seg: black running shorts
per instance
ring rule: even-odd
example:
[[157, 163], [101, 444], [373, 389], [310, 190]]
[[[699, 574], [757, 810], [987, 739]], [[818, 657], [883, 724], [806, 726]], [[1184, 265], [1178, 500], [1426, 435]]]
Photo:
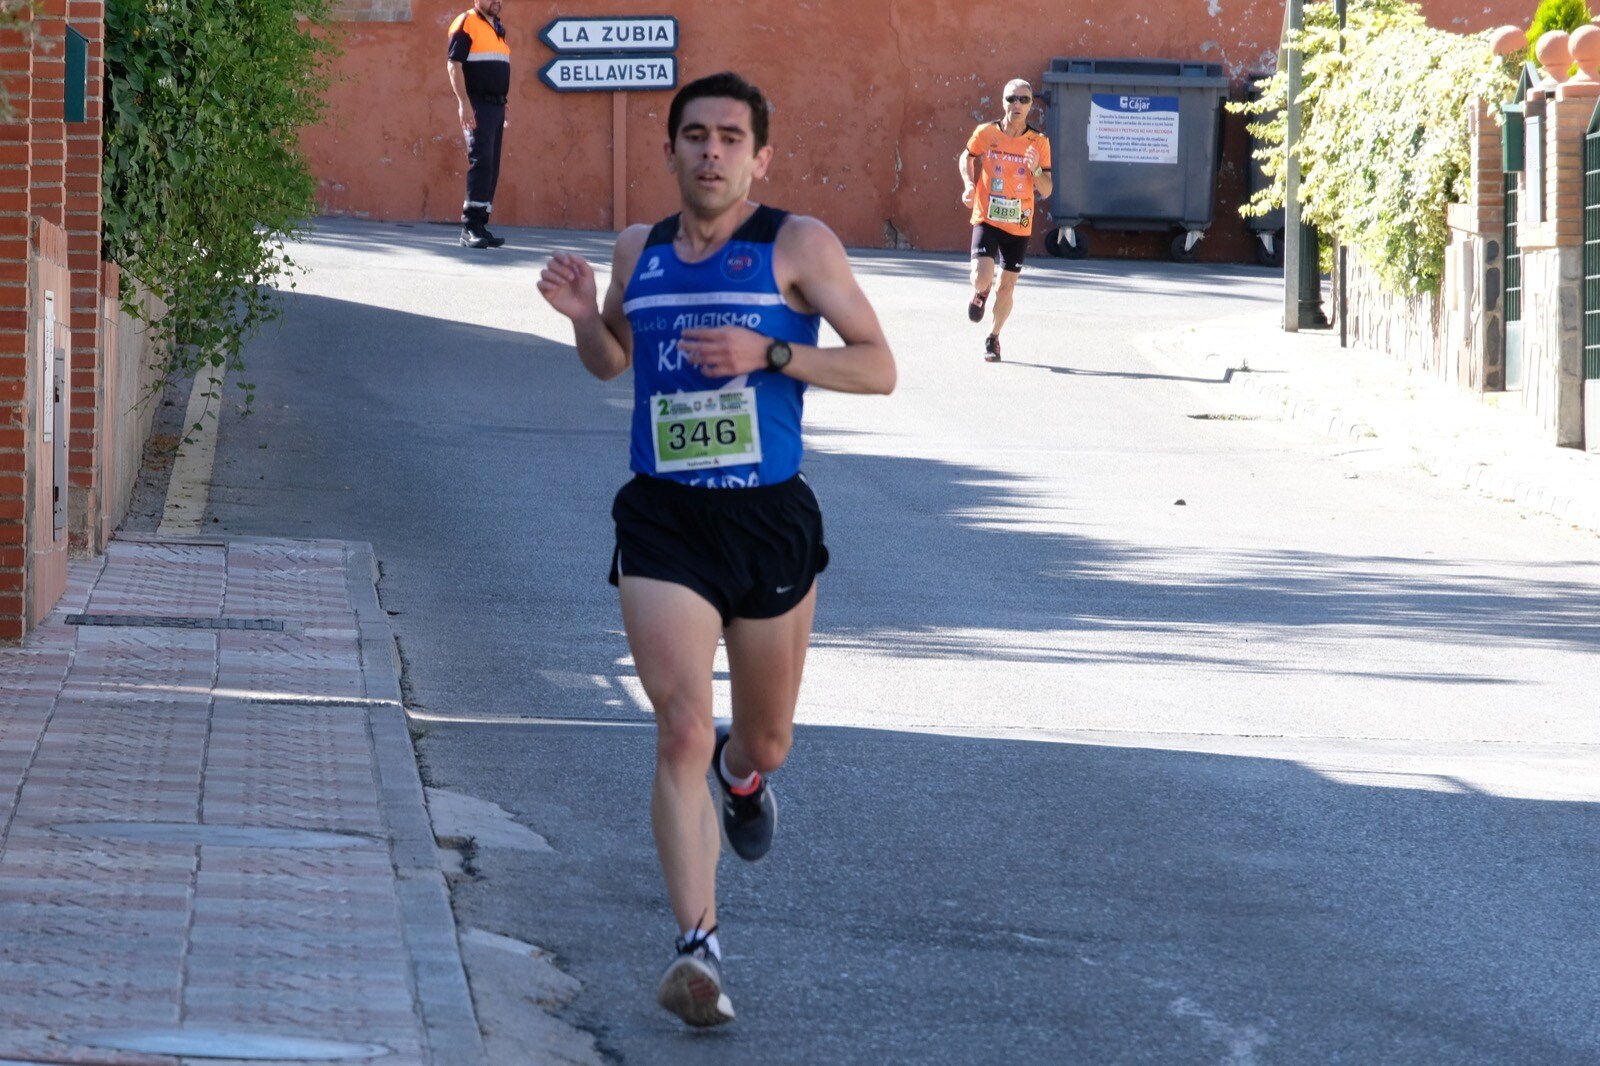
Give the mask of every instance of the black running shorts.
[[615, 497], [612, 514], [616, 524], [616, 540], [609, 580], [617, 585], [621, 576], [638, 576], [676, 583], [697, 592], [718, 610], [725, 626], [735, 618], [772, 618], [787, 613], [804, 598], [828, 562], [819, 503], [808, 483], [799, 475], [778, 484], [748, 488], [701, 488], [640, 474], [623, 486]]
[[1028, 235], [1016, 235], [987, 223], [978, 223], [973, 226], [971, 259], [988, 258], [1000, 260], [1004, 271], [1019, 273], [1022, 268], [1029, 239]]

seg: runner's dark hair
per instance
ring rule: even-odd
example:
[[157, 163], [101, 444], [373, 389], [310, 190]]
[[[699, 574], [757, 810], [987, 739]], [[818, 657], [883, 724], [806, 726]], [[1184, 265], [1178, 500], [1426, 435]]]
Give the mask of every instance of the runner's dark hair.
[[697, 79], [681, 87], [671, 102], [668, 118], [669, 139], [675, 142], [687, 104], [696, 99], [710, 97], [734, 99], [745, 103], [750, 107], [752, 115], [752, 132], [757, 150], [767, 145], [770, 105], [761, 90], [732, 71], [724, 71]]

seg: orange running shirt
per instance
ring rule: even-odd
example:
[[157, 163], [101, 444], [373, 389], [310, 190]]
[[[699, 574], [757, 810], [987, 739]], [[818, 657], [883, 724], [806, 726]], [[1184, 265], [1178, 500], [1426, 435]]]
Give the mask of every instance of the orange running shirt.
[[1006, 232], [1021, 236], [1031, 235], [1034, 211], [1035, 179], [1024, 163], [1024, 154], [1031, 145], [1037, 148], [1039, 168], [1051, 168], [1050, 144], [1044, 134], [1030, 128], [1023, 135], [1015, 137], [1006, 135], [999, 120], [978, 125], [967, 142], [966, 151], [980, 160], [971, 221], [975, 225], [986, 222]]

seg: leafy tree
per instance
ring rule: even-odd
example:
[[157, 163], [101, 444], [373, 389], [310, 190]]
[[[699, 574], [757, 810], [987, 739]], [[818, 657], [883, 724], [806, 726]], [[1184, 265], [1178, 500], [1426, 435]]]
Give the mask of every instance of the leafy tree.
[[1540, 37], [1553, 30], [1570, 32], [1590, 22], [1592, 17], [1585, 0], [1541, 0], [1527, 32], [1529, 61], [1537, 62], [1536, 46]]
[[167, 376], [180, 377], [208, 368], [239, 368], [245, 339], [277, 314], [272, 285], [297, 270], [285, 249], [313, 214], [315, 183], [298, 145], [299, 133], [323, 113], [328, 63], [336, 51], [321, 32], [329, 25], [327, 0], [107, 0], [105, 16], [105, 148], [103, 190], [104, 254], [157, 299], [154, 312], [134, 300], [133, 285], [125, 288], [127, 310], [148, 322], [168, 350]]
[[[1303, 52], [1302, 138], [1297, 148], [1301, 169], [1300, 197], [1305, 220], [1358, 252], [1390, 290], [1408, 294], [1437, 290], [1449, 237], [1445, 205], [1467, 198], [1471, 162], [1466, 116], [1475, 99], [1503, 102], [1514, 93], [1514, 65], [1490, 53], [1485, 34], [1467, 37], [1427, 27], [1419, 8], [1406, 0], [1352, 0], [1342, 46], [1332, 3], [1314, 3], [1305, 7], [1305, 29], [1287, 44]], [[1273, 182], [1240, 211], [1259, 215], [1284, 204], [1286, 75], [1282, 70], [1266, 82], [1258, 101], [1228, 105], [1257, 119], [1248, 127], [1263, 143], [1256, 155]]]

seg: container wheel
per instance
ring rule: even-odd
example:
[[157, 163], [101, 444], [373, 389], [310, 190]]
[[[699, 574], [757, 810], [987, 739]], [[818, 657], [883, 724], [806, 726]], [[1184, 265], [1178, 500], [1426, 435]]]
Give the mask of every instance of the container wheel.
[[1272, 240], [1270, 250], [1267, 242], [1258, 237], [1255, 250], [1256, 260], [1262, 266], [1274, 268], [1282, 268], [1284, 261], [1283, 240], [1284, 234], [1281, 229], [1270, 234]]
[[1192, 248], [1188, 244], [1186, 232], [1181, 231], [1172, 238], [1170, 245], [1171, 256], [1174, 261], [1186, 263], [1194, 261], [1198, 242]]
[[1088, 248], [1087, 239], [1081, 227], [1076, 231], [1076, 242], [1069, 242], [1060, 228], [1049, 230], [1045, 235], [1045, 249], [1051, 257], [1073, 260], [1083, 259], [1087, 254]]

